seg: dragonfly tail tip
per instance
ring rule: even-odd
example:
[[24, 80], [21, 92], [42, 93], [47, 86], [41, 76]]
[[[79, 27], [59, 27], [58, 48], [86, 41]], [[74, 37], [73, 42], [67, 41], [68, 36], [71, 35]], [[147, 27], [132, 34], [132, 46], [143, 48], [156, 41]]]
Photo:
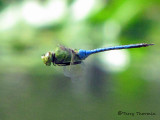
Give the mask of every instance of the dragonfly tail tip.
[[156, 44], [150, 43], [152, 44], [148, 44], [148, 46], [154, 45]]
[[151, 44], [143, 43], [143, 44], [145, 47], [153, 45], [156, 45], [152, 43]]

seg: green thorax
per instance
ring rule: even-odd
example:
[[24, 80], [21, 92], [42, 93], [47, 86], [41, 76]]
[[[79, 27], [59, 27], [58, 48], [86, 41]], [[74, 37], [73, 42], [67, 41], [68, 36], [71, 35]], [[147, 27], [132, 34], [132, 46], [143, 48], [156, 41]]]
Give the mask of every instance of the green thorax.
[[55, 55], [56, 61], [55, 59], [55, 64], [70, 62], [74, 62], [81, 61], [79, 57], [78, 56], [78, 50], [74, 49], [76, 50], [73, 50], [69, 48], [67, 48], [63, 46], [60, 46], [56, 48], [55, 51]]

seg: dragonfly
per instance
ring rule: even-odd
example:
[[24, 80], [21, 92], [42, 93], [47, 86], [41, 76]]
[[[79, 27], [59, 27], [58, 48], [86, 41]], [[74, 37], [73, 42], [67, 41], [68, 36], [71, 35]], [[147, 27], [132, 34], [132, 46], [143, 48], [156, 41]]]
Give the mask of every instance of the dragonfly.
[[[74, 49], [68, 48], [64, 46], [60, 45], [52, 52], [50, 51], [45, 54], [42, 55], [41, 58], [43, 62], [46, 66], [51, 66], [52, 63], [55, 66], [64, 66], [64, 71], [66, 75], [67, 76], [69, 77], [74, 75], [80, 72], [77, 72], [77, 68], [76, 67], [72, 67], [66, 68], [66, 66], [77, 66], [83, 63], [84, 60], [91, 55], [98, 53], [107, 51], [112, 50], [128, 49], [133, 48], [138, 48], [150, 46], [155, 44], [140, 43], [138, 44], [134, 44], [124, 45], [109, 47], [101, 48], [90, 50], [78, 49]], [[76, 71], [77, 73], [75, 73]]]

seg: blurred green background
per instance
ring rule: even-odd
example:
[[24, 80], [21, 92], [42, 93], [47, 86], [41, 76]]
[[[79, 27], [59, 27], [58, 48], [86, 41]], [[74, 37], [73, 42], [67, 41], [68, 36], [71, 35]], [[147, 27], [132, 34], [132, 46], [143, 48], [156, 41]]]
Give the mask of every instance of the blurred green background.
[[[160, 87], [160, 52], [159, 48], [160, 40], [160, 0], [0, 0], [0, 120], [133, 120], [157, 120], [160, 116], [160, 93], [159, 95]], [[70, 48], [83, 49], [93, 49], [101, 47], [129, 44], [134, 44], [136, 43], [155, 43], [155, 45], [150, 47], [101, 53], [91, 56], [85, 60], [85, 64], [87, 71], [86, 77], [81, 80], [72, 81], [67, 77], [63, 75], [63, 68], [55, 66], [47, 67], [41, 61], [40, 56], [47, 51], [52, 51], [59, 43]], [[143, 112], [141, 113], [152, 112], [157, 115], [133, 115], [118, 115], [118, 111], [130, 113]]]

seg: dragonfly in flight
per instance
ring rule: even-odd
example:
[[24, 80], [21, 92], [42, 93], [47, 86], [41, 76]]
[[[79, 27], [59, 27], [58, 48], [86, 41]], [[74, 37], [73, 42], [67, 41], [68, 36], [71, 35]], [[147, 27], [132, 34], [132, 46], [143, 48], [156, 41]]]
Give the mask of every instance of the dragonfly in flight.
[[[89, 56], [93, 54], [94, 54], [106, 51], [113, 50], [125, 49], [136, 48], [145, 47], [150, 46], [155, 44], [140, 43], [138, 44], [123, 45], [117, 46], [102, 48], [100, 48], [91, 50], [75, 49], [65, 48], [67, 47], [61, 46], [61, 45], [56, 48], [54, 52], [48, 52], [45, 54], [41, 56], [42, 61], [43, 61], [46, 66], [51, 66], [51, 62], [54, 66], [58, 65], [56, 66], [69, 66], [76, 65], [76, 66], [82, 63], [83, 61], [84, 60]], [[71, 71], [66, 73], [68, 74], [65, 76], [70, 76], [71, 73], [73, 75], [72, 71], [73, 72], [77, 71], [75, 70], [68, 69]]]

